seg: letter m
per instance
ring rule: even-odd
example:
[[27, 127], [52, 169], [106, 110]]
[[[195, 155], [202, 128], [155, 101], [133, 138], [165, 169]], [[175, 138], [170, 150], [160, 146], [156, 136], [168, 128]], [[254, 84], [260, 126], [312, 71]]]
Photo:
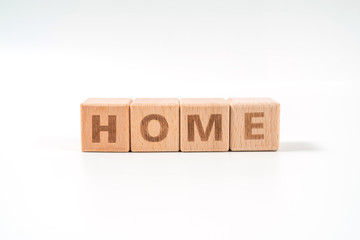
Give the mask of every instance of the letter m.
[[191, 142], [195, 141], [195, 125], [197, 127], [201, 141], [208, 141], [211, 131], [213, 126], [215, 126], [215, 141], [221, 141], [222, 139], [222, 115], [220, 114], [211, 114], [205, 132], [201, 122], [200, 117], [199, 115], [188, 115], [188, 141]]

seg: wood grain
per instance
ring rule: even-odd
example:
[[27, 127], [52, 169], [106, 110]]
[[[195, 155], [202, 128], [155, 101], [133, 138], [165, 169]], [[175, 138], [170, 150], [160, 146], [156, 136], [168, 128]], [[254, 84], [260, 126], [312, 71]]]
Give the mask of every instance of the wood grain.
[[81, 104], [81, 133], [82, 151], [87, 151], [118, 152], [128, 152], [130, 149], [130, 129], [129, 125], [130, 117], [130, 105], [133, 99], [123, 98], [90, 98]]
[[180, 100], [180, 145], [181, 151], [187, 152], [194, 151], [229, 151], [229, 106], [228, 102], [221, 98], [185, 98]]
[[229, 98], [228, 101], [230, 105], [230, 149], [233, 151], [257, 151], [278, 150], [279, 146], [280, 116], [280, 104], [269, 98]]
[[138, 152], [169, 151], [179, 151], [179, 100], [175, 98], [139, 98], [134, 100], [131, 106], [131, 151]]

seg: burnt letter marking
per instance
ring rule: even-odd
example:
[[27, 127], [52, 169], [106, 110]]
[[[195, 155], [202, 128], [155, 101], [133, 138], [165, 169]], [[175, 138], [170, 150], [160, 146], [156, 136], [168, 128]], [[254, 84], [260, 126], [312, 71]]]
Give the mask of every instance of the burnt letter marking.
[[100, 123], [100, 115], [92, 115], [92, 142], [95, 143], [99, 143], [100, 141], [100, 132], [103, 131], [107, 131], [108, 133], [108, 143], [116, 143], [116, 115], [109, 115], [108, 118], [108, 125], [106, 126], [101, 126]]
[[188, 141], [192, 143], [195, 139], [195, 127], [194, 125], [196, 124], [200, 137], [201, 141], [208, 141], [212, 127], [214, 124], [215, 126], [215, 141], [221, 141], [222, 139], [222, 115], [220, 114], [211, 114], [205, 132], [204, 131], [199, 115], [188, 115]]
[[[147, 141], [152, 142], [159, 142], [166, 138], [168, 131], [169, 128], [168, 123], [164, 117], [160, 115], [156, 114], [150, 114], [143, 118], [141, 122], [140, 129], [142, 137]], [[155, 137], [150, 135], [148, 131], [148, 125], [151, 120], [157, 120], [160, 124], [160, 131], [158, 135], [156, 136]]]
[[250, 113], [245, 113], [245, 139], [264, 139], [264, 134], [253, 134], [252, 131], [254, 129], [258, 129], [263, 128], [263, 123], [252, 123], [252, 118], [260, 117], [264, 117], [264, 112], [254, 112]]

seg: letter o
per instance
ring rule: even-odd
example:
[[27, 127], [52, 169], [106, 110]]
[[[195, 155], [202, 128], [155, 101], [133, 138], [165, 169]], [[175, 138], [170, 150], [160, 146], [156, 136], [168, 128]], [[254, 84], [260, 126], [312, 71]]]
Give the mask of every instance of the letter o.
[[[152, 142], [159, 142], [166, 138], [166, 137], [168, 133], [168, 123], [164, 117], [158, 114], [151, 114], [144, 117], [141, 122], [140, 129], [142, 137], [147, 141]], [[148, 125], [151, 120], [157, 120], [160, 124], [160, 131], [158, 135], [156, 136], [151, 136], [148, 131]]]

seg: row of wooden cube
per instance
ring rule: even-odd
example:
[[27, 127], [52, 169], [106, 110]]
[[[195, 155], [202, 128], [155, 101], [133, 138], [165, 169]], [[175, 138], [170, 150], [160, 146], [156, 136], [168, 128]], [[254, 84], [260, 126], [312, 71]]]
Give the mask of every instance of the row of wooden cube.
[[203, 99], [182, 99], [168, 98], [164, 99], [148, 98], [135, 99], [113, 98], [91, 98], [81, 104], [81, 125], [82, 151], [129, 152], [127, 151], [140, 152], [165, 151], [230, 151], [258, 151], [277, 150], [279, 146], [279, 126], [280, 104], [269, 98], [231, 98], [227, 100], [219, 98]]

